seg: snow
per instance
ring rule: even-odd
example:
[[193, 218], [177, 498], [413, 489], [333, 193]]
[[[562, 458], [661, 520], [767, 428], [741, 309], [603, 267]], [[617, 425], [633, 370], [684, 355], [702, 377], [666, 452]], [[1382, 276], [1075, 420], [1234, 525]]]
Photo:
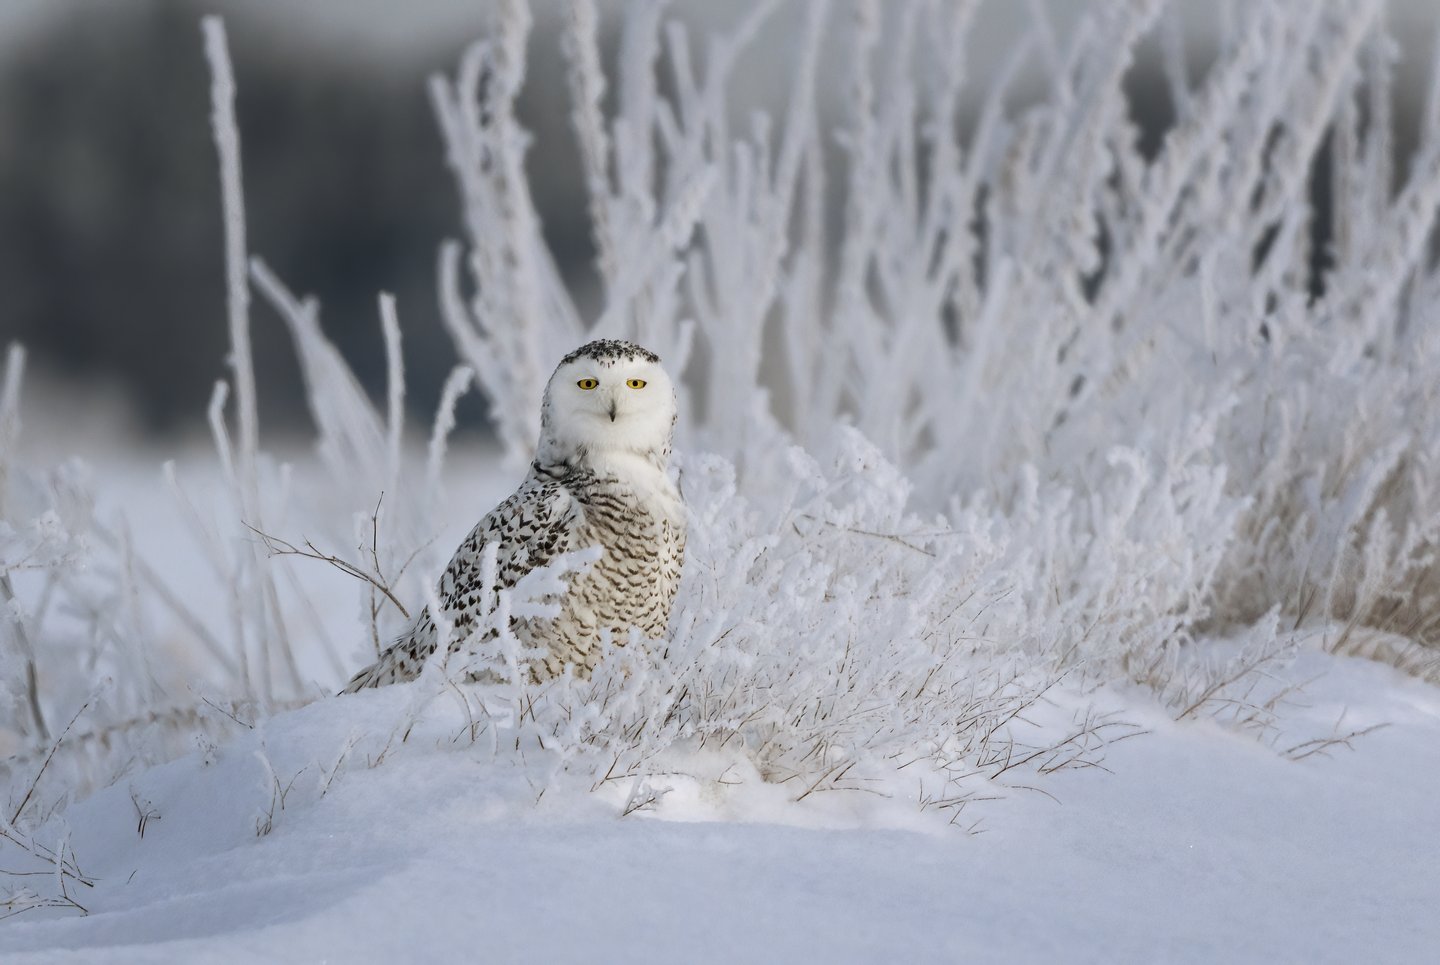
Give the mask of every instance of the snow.
[[[793, 790], [752, 781], [716, 782], [716, 763], [694, 756], [694, 776], [677, 775], [656, 808], [622, 817], [628, 786], [594, 792], [559, 781], [536, 802], [524, 769], [478, 745], [451, 743], [443, 711], [376, 767], [364, 766], [381, 739], [374, 727], [408, 705], [410, 686], [318, 703], [275, 717], [205, 758], [203, 752], [134, 776], [71, 807], [72, 846], [98, 885], [83, 897], [88, 917], [35, 911], [0, 930], [0, 953], [7, 962], [395, 961], [467, 956], [489, 961], [726, 961], [743, 960], [1398, 961], [1425, 959], [1440, 940], [1440, 923], [1431, 906], [1440, 855], [1440, 693], [1381, 664], [1307, 650], [1283, 673], [1286, 681], [1314, 680], [1286, 718], [1287, 740], [1327, 732], [1343, 712], [1347, 727], [1388, 724], [1345, 748], [1293, 762], [1260, 742], [1210, 723], [1175, 723], [1134, 694], [1102, 694], [1151, 732], [1109, 747], [1104, 767], [1051, 775], [1036, 791], [1010, 790], [1005, 801], [973, 804], [982, 826], [973, 835], [919, 810], [901, 779], [879, 794], [837, 792], [790, 804]], [[289, 793], [268, 834], [255, 833], [271, 802], [262, 750]], [[367, 734], [346, 758], [322, 797], [320, 787], [353, 734]], [[157, 813], [140, 838], [132, 793]]]
[[[5, 751], [0, 956], [9, 961], [615, 960], [1417, 960], [1433, 954], [1440, 787], [1440, 562], [1435, 440], [1440, 438], [1440, 275], [1428, 248], [1440, 195], [1440, 136], [1424, 137], [1408, 180], [1396, 182], [1390, 126], [1369, 113], [1393, 91], [1386, 42], [1368, 8], [1322, 16], [1266, 5], [1223, 20], [1223, 55], [1196, 85], [1176, 87], [1177, 125], [1153, 159], [1136, 150], [1122, 82], [1157, 23], [1146, 5], [1085, 12], [1046, 102], [1012, 113], [1005, 79], [983, 78], [987, 116], [969, 139], [913, 136], [937, 117], [947, 131], [964, 78], [937, 37], [966, 38], [946, 5], [908, 5], [899, 34], [867, 15], [847, 19], [838, 49], [815, 5], [797, 45], [785, 123], [730, 130], [737, 37], [716, 39], [699, 74], [685, 40], [636, 7], [621, 30], [622, 70], [604, 77], [596, 19], [581, 1], [565, 35], [606, 311], [584, 320], [556, 270], [523, 175], [528, 137], [514, 114], [531, 24], [524, 4], [502, 5], [492, 36], [431, 87], [461, 194], [467, 241], [444, 246], [439, 269], [457, 369], [494, 403], [504, 459], [444, 459], [454, 399], [441, 403], [426, 452], [402, 437], [403, 344], [387, 323], [385, 405], [372, 401], [306, 301], [243, 249], [238, 180], [227, 179], [232, 296], [272, 302], [295, 343], [317, 432], [314, 457], [286, 454], [255, 431], [243, 311], [233, 319], [234, 398], [219, 384], [209, 413], [215, 453], [160, 476], [144, 454], [120, 473], [18, 459], [21, 352], [10, 353], [0, 401], [0, 740]], [[414, 683], [347, 698], [327, 697], [401, 625], [399, 598], [420, 605], [459, 535], [513, 485], [534, 441], [538, 394], [557, 352], [598, 334], [640, 338], [682, 379], [678, 464], [689, 515], [686, 572], [665, 639], [610, 650], [588, 680], [527, 681], [506, 633], [448, 659], [443, 646]], [[1328, 139], [1338, 230], [1321, 297], [1312, 288], [1311, 175]], [[827, 132], [814, 114], [820, 53], [850, 49], [844, 129]], [[341, 555], [358, 582], [255, 533]], [[843, 185], [845, 218], [822, 217], [827, 185]], [[240, 162], [221, 110], [218, 144], [231, 171]], [[983, 209], [985, 226], [953, 231], [953, 212]], [[467, 685], [465, 660], [510, 670]], [[1063, 53], [1042, 22], [1031, 33], [1038, 52]]]

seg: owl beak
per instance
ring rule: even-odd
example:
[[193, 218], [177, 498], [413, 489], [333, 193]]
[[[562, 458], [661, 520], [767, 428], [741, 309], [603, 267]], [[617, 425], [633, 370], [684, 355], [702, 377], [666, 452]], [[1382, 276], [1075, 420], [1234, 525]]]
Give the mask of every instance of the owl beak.
[[608, 412], [610, 421], [613, 423], [616, 417], [616, 401], [612, 398], [609, 405]]

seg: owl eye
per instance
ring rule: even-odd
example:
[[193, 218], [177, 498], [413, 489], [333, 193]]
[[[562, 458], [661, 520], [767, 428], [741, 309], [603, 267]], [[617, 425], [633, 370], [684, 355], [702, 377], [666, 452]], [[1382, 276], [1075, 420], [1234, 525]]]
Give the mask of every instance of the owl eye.
[[648, 383], [644, 380], [636, 378], [633, 378], [626, 381], [627, 386], [633, 389], [639, 389], [644, 388]]
[[579, 380], [577, 383], [578, 387], [584, 390], [592, 390], [596, 388], [599, 383], [597, 379], [593, 378], [585, 378]]

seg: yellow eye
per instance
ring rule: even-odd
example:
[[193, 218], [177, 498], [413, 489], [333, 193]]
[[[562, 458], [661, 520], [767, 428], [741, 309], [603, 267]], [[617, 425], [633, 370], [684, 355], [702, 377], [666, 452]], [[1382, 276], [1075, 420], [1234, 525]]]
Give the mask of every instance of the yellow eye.
[[591, 378], [584, 378], [577, 382], [578, 387], [585, 390], [592, 390], [596, 388], [599, 383], [597, 379]]
[[633, 378], [626, 381], [627, 386], [633, 389], [639, 389], [643, 388], [648, 384], [645, 380]]

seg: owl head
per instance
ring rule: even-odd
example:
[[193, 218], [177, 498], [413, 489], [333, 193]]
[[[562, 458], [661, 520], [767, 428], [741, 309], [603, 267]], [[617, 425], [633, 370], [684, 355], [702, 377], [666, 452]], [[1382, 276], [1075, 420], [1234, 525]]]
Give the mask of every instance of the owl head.
[[674, 386], [655, 354], [633, 343], [617, 340], [597, 340], [582, 346], [563, 358], [548, 382], [542, 406], [542, 427], [537, 456], [542, 462], [582, 464], [629, 456], [639, 456], [662, 468], [668, 460], [677, 412]]

